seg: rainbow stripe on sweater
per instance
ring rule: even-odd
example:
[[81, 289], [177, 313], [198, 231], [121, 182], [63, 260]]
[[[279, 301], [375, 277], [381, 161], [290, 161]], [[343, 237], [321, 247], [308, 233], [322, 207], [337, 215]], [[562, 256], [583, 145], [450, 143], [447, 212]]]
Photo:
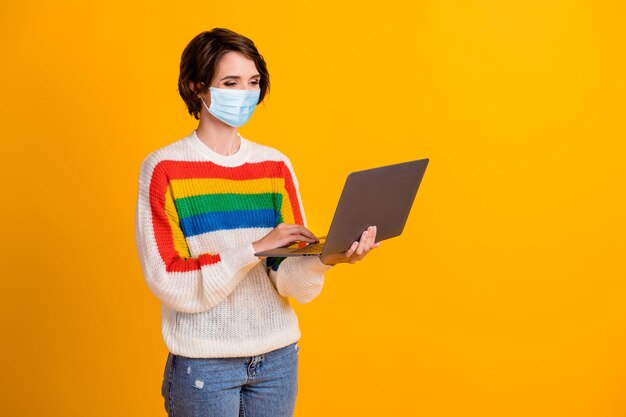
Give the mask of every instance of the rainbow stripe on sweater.
[[[165, 160], [158, 163], [153, 172], [150, 184], [150, 195], [154, 233], [159, 251], [168, 272], [182, 272], [196, 270], [204, 265], [220, 262], [219, 254], [204, 253], [197, 258], [192, 258], [185, 238], [204, 233], [225, 230], [255, 228], [273, 228], [282, 222], [303, 224], [301, 209], [291, 173], [283, 161], [267, 161], [245, 164], [235, 167], [226, 167], [207, 161], [198, 162]], [[283, 258], [267, 259], [267, 265], [275, 269]]]

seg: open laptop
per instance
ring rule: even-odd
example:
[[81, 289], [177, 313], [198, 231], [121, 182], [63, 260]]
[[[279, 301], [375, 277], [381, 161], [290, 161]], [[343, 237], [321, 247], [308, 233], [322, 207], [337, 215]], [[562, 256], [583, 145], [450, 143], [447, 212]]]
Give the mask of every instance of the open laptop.
[[255, 253], [255, 256], [287, 257], [292, 256], [321, 256], [322, 261], [329, 254], [342, 253], [349, 249], [354, 241], [359, 241], [362, 234], [369, 226], [377, 226], [376, 242], [399, 236], [403, 230], [418, 189], [429, 161], [430, 160], [427, 158], [354, 172], [348, 175], [327, 236], [319, 237], [321, 243], [312, 243], [302, 247], [292, 247], [297, 244]]

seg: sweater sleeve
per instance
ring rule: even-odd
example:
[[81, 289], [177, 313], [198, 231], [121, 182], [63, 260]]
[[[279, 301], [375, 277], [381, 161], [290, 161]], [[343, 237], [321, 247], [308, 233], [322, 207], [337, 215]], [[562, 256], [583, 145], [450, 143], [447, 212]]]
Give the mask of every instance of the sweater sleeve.
[[178, 216], [169, 187], [167, 173], [157, 161], [149, 156], [142, 162], [140, 170], [135, 220], [135, 239], [140, 261], [147, 286], [164, 305], [176, 311], [190, 313], [202, 312], [210, 309], [225, 299], [245, 276], [260, 260], [255, 254], [252, 242], [217, 253], [204, 253], [192, 258], [181, 228]]
[[[333, 267], [322, 263], [319, 256], [299, 256], [297, 257], [268, 257], [266, 261], [269, 276], [279, 293], [283, 297], [291, 296], [302, 304], [309, 302], [320, 294], [324, 283], [324, 273]], [[303, 225], [308, 228], [299, 189], [297, 178], [290, 160], [284, 155], [285, 164], [283, 168], [284, 188], [281, 211], [281, 216], [284, 222]]]

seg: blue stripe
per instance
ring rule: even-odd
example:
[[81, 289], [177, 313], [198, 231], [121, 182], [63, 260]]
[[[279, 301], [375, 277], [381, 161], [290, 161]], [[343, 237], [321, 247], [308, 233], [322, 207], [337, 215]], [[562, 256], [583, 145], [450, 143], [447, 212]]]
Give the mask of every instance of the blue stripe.
[[278, 223], [280, 213], [275, 210], [267, 209], [259, 209], [255, 210], [223, 211], [205, 213], [185, 218], [180, 221], [181, 228], [185, 237], [188, 237], [208, 232], [222, 230], [250, 228], [274, 228]]
[[266, 260], [266, 266], [271, 268], [273, 271], [277, 271], [279, 267], [280, 263], [286, 259], [286, 257], [267, 257]]

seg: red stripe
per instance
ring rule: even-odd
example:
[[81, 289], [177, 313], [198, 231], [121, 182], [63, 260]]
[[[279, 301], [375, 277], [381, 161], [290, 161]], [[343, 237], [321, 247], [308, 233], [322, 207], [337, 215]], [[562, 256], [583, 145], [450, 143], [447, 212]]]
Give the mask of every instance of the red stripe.
[[170, 181], [176, 179], [211, 178], [221, 179], [244, 180], [267, 178], [280, 178], [282, 174], [283, 161], [266, 161], [254, 163], [246, 163], [236, 167], [226, 167], [215, 164], [209, 161], [179, 161], [165, 160], [160, 162], [157, 166], [161, 166], [165, 170]]
[[[150, 183], [149, 192], [154, 235], [161, 258], [166, 266], [166, 272], [186, 272], [199, 270], [203, 266], [217, 263], [221, 260], [219, 254], [203, 254], [196, 258], [185, 258], [180, 256], [174, 245], [173, 233], [165, 209], [165, 196], [169, 182], [174, 179], [211, 178], [241, 180], [268, 178], [281, 178], [286, 167], [283, 161], [267, 161], [256, 163], [246, 163], [237, 167], [224, 167], [208, 161], [199, 162], [163, 160], [155, 166]], [[285, 183], [289, 196], [292, 202], [294, 216], [298, 224], [303, 224], [291, 176], [286, 168], [287, 176]]]
[[207, 265], [214, 264], [221, 261], [220, 255], [218, 254], [213, 254], [215, 255], [209, 254], [201, 254], [199, 257], [201, 267], [202, 266]]
[[165, 208], [165, 195], [167, 191], [168, 183], [168, 176], [161, 164], [157, 164], [152, 175], [149, 194], [152, 217], [152, 224], [156, 242], [161, 258], [165, 265], [167, 272], [183, 272], [196, 271], [200, 269], [202, 265], [219, 262], [219, 255], [208, 255], [197, 258], [187, 258], [181, 257], [174, 245], [173, 233], [170, 226]]
[[[293, 180], [290, 169], [285, 165], [284, 166], [285, 188], [289, 196], [291, 203], [292, 207], [292, 211], [294, 215], [294, 222], [304, 226], [304, 224], [300, 207], [300, 203], [298, 198]], [[296, 247], [302, 247], [306, 246], [306, 242], [299, 242]]]
[[288, 167], [285, 164], [284, 168], [285, 188], [291, 201], [292, 209], [294, 216], [294, 220], [296, 224], [304, 225], [299, 202], [291, 173]]

